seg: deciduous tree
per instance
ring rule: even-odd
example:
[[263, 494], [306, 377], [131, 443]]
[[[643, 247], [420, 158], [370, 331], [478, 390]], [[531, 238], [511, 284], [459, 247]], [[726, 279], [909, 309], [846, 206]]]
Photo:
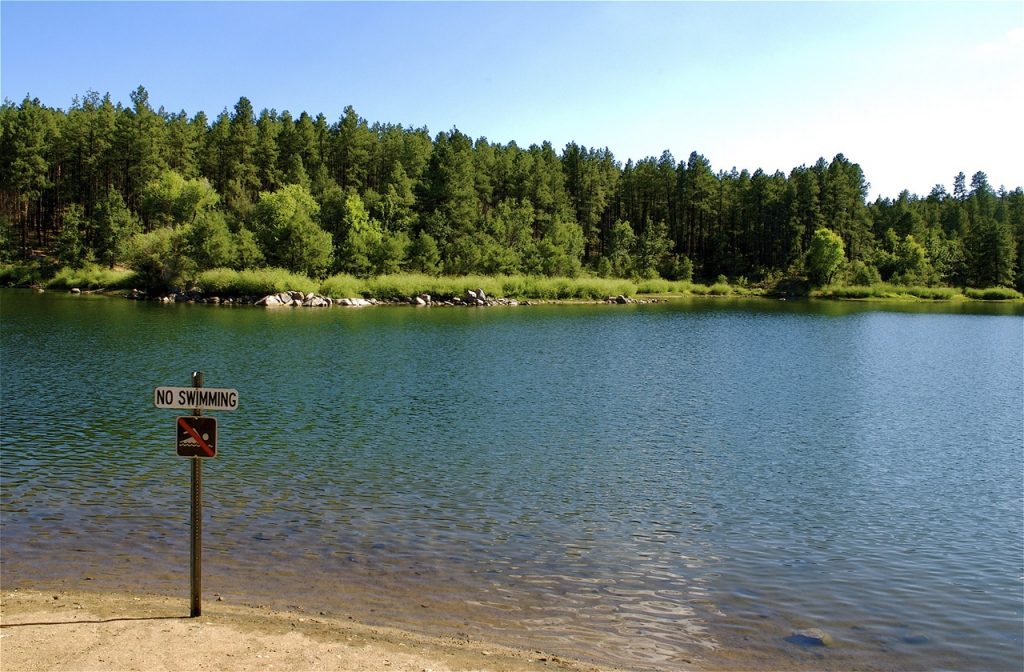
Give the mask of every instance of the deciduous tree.
[[831, 283], [841, 269], [845, 259], [844, 243], [841, 237], [832, 230], [825, 228], [819, 228], [813, 235], [808, 252], [806, 265], [809, 280], [814, 284], [823, 285]]
[[261, 245], [262, 251], [268, 263], [317, 278], [330, 267], [333, 247], [331, 236], [316, 224], [319, 207], [308, 190], [298, 185], [288, 185], [275, 192], [262, 192], [254, 211], [253, 223], [254, 232]]

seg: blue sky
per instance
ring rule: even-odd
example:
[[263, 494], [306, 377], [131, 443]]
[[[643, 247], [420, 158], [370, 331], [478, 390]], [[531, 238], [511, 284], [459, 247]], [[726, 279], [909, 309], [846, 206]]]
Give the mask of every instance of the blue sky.
[[950, 188], [955, 173], [985, 170], [993, 186], [1024, 187], [1024, 2], [797, 3], [743, 2], [584, 3], [128, 2], [4, 2], [0, 3], [0, 95], [16, 102], [28, 94], [53, 107], [68, 108], [74, 96], [93, 89], [127, 103], [130, 92], [140, 84], [148, 89], [152, 106], [215, 115], [246, 95], [255, 107], [324, 114], [333, 123], [347, 104], [368, 120], [428, 127], [432, 133], [456, 127], [471, 136], [526, 146], [549, 139], [559, 151], [568, 141], [609, 148], [621, 162], [671, 151], [678, 161], [699, 150], [716, 169], [784, 170], [841, 152], [862, 166], [875, 194], [895, 197], [902, 188], [924, 195], [938, 182]]

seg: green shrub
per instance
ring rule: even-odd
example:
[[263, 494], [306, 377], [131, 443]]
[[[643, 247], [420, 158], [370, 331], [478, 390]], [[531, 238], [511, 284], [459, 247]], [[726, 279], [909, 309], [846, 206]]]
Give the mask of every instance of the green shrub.
[[877, 283], [869, 285], [852, 285], [846, 286], [836, 285], [828, 286], [814, 292], [815, 296], [819, 298], [848, 299], [906, 299], [913, 298], [927, 300], [952, 300], [960, 294], [955, 288], [941, 287], [907, 286], [894, 285], [887, 283]]
[[1017, 300], [1024, 298], [1021, 293], [1013, 289], [1004, 287], [993, 287], [982, 289], [968, 288], [963, 292], [967, 297], [972, 299], [989, 301], [992, 300]]
[[260, 296], [292, 290], [306, 292], [314, 292], [318, 290], [318, 283], [304, 275], [293, 273], [281, 268], [268, 268], [237, 271], [225, 268], [216, 268], [201, 273], [195, 284], [208, 295], [217, 296]]
[[201, 272], [195, 284], [202, 289], [206, 293], [212, 295], [226, 295], [232, 292], [228, 291], [236, 288], [238, 284], [239, 271], [227, 268], [216, 268]]
[[133, 287], [137, 280], [136, 272], [130, 270], [112, 269], [95, 265], [88, 265], [78, 269], [68, 268], [61, 269], [53, 278], [46, 282], [46, 287], [50, 289], [69, 289], [73, 288], [92, 289], [128, 289]]
[[150, 294], [161, 293], [184, 286], [187, 281], [194, 276], [196, 265], [187, 252], [187, 227], [172, 228], [162, 227], [147, 233], [140, 233], [133, 236], [126, 244], [129, 265], [137, 272], [136, 283]]
[[431, 286], [429, 293], [436, 296], [463, 296], [468, 289], [483, 289], [488, 297], [499, 297], [504, 295], [504, 282], [507, 276], [492, 276], [469, 275], [465, 276], [443, 276], [432, 279], [437, 282]]
[[[682, 280], [673, 281], [657, 278], [655, 279], [640, 281], [637, 286], [637, 293], [642, 294], [672, 294], [685, 295], [689, 294], [704, 295], [711, 293], [711, 287]], [[736, 292], [740, 291], [739, 288], [733, 287], [731, 291]]]
[[398, 297], [410, 297], [422, 294], [429, 294], [434, 297], [448, 297], [461, 296], [469, 289], [483, 289], [488, 296], [497, 296], [502, 294], [501, 277], [471, 276], [433, 276], [415, 273], [386, 274], [364, 280], [366, 295], [379, 298]]
[[580, 277], [511, 276], [505, 279], [503, 288], [505, 297], [521, 299], [572, 299], [595, 300], [620, 295], [633, 296], [637, 290], [636, 285], [628, 280], [617, 278]]
[[881, 285], [853, 285], [849, 286], [828, 286], [814, 293], [821, 298], [854, 299], [882, 298], [881, 293]]
[[764, 293], [763, 288], [751, 288], [738, 285], [731, 285], [725, 282], [717, 282], [712, 285], [707, 285], [685, 281], [671, 281], [660, 279], [640, 281], [637, 287], [637, 294], [674, 294], [684, 296], [688, 295], [703, 296], [736, 296], [759, 295]]
[[633, 296], [638, 292], [637, 287], [632, 281], [621, 279], [579, 278], [573, 280], [577, 294], [576, 298], [593, 299], [602, 299], [607, 297], [620, 295]]
[[878, 270], [875, 266], [867, 264], [863, 261], [858, 259], [853, 261], [849, 264], [845, 274], [847, 280], [853, 286], [868, 286], [881, 283], [881, 277]]
[[576, 299], [593, 300], [621, 294], [632, 296], [636, 293], [636, 286], [629, 280], [608, 278], [582, 277], [573, 278], [521, 275], [497, 275], [435, 276], [413, 273], [383, 275], [364, 279], [338, 274], [321, 283], [321, 292], [333, 297], [360, 296], [380, 298], [399, 297], [403, 298], [426, 294], [439, 298], [463, 297], [468, 290], [483, 290], [487, 296], [521, 299]]
[[639, 282], [636, 289], [637, 293], [644, 294], [667, 294], [674, 292], [673, 286], [682, 283], [676, 283], [660, 278], [654, 278]]
[[570, 278], [564, 277], [524, 276], [508, 276], [503, 283], [503, 292], [506, 297], [521, 299], [572, 299], [595, 300], [622, 294], [630, 296], [636, 294], [636, 286], [629, 280], [613, 278], [585, 277]]
[[370, 277], [359, 280], [359, 294], [367, 297], [382, 298], [396, 297], [405, 298], [427, 293], [433, 295], [438, 293], [435, 288], [438, 278], [426, 274], [416, 273], [398, 273]]
[[362, 296], [365, 291], [365, 281], [357, 278], [351, 275], [342, 273], [334, 275], [322, 281], [319, 290], [320, 294], [333, 298], [354, 298]]
[[556, 278], [541, 276], [524, 276], [517, 280], [518, 292], [510, 294], [515, 298], [524, 299], [545, 299], [554, 300], [560, 298], [560, 293], [565, 291], [564, 287], [560, 290]]
[[959, 294], [958, 290], [954, 288], [942, 287], [933, 287], [912, 286], [900, 288], [906, 293], [917, 298], [929, 300], [951, 300]]
[[23, 287], [40, 282], [43, 276], [43, 272], [39, 265], [34, 263], [12, 263], [8, 264], [0, 264], [0, 286], [15, 287]]

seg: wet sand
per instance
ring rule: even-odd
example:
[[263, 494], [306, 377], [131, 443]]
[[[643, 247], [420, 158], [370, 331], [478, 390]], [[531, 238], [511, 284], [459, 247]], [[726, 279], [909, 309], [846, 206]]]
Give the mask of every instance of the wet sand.
[[54, 591], [16, 590], [0, 594], [0, 668], [7, 672], [50, 670], [240, 671], [245, 670], [315, 670], [436, 672], [466, 670], [482, 670], [515, 672], [540, 670], [597, 671], [607, 669], [534, 651], [515, 650], [456, 635], [452, 637], [432, 637], [330, 617], [279, 611], [268, 608], [235, 605], [215, 600], [203, 603], [202, 617], [188, 618], [188, 599], [146, 595]]

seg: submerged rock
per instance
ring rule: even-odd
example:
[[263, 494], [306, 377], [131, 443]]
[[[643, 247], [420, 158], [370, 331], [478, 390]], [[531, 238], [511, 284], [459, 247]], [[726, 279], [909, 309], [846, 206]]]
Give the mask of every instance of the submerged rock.
[[926, 636], [921, 634], [910, 634], [902, 637], [900, 641], [907, 644], [916, 645], [920, 645], [929, 643], [930, 639]]
[[784, 640], [790, 643], [810, 647], [827, 647], [833, 645], [833, 639], [829, 634], [818, 628], [812, 628], [795, 632]]

